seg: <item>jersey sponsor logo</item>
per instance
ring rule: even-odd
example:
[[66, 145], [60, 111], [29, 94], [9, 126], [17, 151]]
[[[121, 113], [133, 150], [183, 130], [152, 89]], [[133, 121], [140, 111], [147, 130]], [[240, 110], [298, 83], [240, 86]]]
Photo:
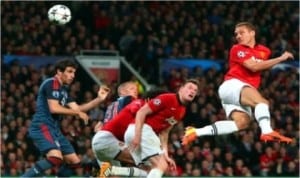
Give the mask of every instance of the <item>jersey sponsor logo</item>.
[[154, 99], [153, 102], [154, 105], [158, 105], [157, 106], [161, 104], [161, 100], [159, 99]]
[[177, 109], [173, 107], [172, 108], [171, 106], [171, 110], [174, 111]]
[[237, 55], [239, 58], [244, 58], [246, 55], [244, 51], [239, 51], [238, 50]]
[[174, 119], [173, 115], [172, 117], [166, 119], [166, 120], [170, 125], [174, 125], [178, 122], [176, 121], [178, 120]]
[[53, 97], [55, 98], [59, 98], [59, 91], [53, 91], [52, 94]]

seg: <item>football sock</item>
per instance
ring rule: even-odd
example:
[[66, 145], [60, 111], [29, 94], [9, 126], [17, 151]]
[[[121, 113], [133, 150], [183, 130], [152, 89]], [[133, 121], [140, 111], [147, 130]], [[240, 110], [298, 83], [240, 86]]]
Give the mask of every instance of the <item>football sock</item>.
[[36, 163], [34, 166], [24, 173], [21, 177], [37, 177], [43, 175], [44, 171], [45, 171], [51, 168], [56, 166], [60, 166], [62, 162], [63, 161], [59, 158], [54, 157], [51, 157], [44, 159], [37, 162]]
[[196, 129], [196, 134], [197, 136], [214, 135], [218, 135], [229, 134], [238, 131], [238, 129], [234, 121], [227, 120], [225, 121], [218, 121], [213, 124], [206, 126], [202, 128]]
[[147, 172], [141, 169], [140, 169], [133, 167], [122, 167], [112, 166], [110, 174], [110, 176], [119, 176], [136, 177], [145, 177], [147, 176]]
[[78, 163], [74, 164], [65, 164], [59, 168], [57, 175], [59, 177], [67, 177], [74, 176], [75, 174], [75, 169], [79, 168], [81, 167], [81, 163]]
[[259, 126], [261, 129], [262, 134], [266, 134], [271, 132], [274, 130], [271, 127], [270, 117], [269, 106], [267, 104], [263, 103], [260, 103], [255, 106], [255, 110], [254, 111], [255, 117], [259, 124]]

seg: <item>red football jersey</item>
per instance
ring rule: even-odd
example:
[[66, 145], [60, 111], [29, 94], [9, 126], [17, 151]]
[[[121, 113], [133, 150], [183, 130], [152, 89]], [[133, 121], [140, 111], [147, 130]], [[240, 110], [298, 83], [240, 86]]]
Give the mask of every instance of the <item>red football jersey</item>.
[[175, 124], [179, 121], [183, 119], [183, 115], [184, 116], [186, 111], [186, 107], [180, 103], [179, 99], [177, 94], [171, 93], [165, 93], [167, 94], [162, 94], [155, 98], [149, 101], [148, 104], [151, 109], [154, 112], [150, 115], [146, 116], [146, 118], [145, 123], [146, 123], [151, 126], [155, 133], [158, 134], [162, 131], [170, 126]]
[[260, 84], [261, 80], [261, 72], [253, 72], [244, 67], [242, 63], [246, 60], [250, 59], [259, 62], [264, 60], [268, 60], [268, 57], [269, 59], [271, 53], [270, 49], [262, 45], [256, 45], [252, 48], [251, 48], [247, 46], [237, 44], [232, 47], [230, 51], [229, 62], [229, 70], [226, 74], [225, 76], [225, 80], [235, 78], [247, 83], [248, 83], [256, 88], [258, 88]]
[[110, 120], [105, 124], [101, 130], [105, 130], [111, 132], [118, 140], [123, 141], [124, 141], [124, 134], [129, 124], [133, 122], [135, 118], [136, 112], [142, 107], [145, 102], [143, 99], [136, 99], [123, 108], [114, 118]]

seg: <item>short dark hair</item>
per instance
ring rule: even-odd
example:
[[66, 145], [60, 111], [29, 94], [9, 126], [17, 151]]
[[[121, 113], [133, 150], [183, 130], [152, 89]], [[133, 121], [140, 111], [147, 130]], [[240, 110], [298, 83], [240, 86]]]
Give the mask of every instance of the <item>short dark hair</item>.
[[78, 68], [78, 67], [77, 63], [73, 60], [69, 59], [62, 59], [64, 60], [59, 60], [55, 65], [55, 72], [57, 72], [57, 70], [62, 71], [60, 72], [66, 71], [64, 70], [68, 67], [72, 67], [76, 69]]
[[235, 26], [235, 28], [243, 26], [247, 27], [247, 28], [256, 32], [256, 28], [252, 23], [248, 22], [239, 22], [241, 23], [237, 23]]
[[183, 86], [187, 84], [188, 83], [192, 83], [196, 85], [197, 85], [197, 86], [199, 90], [200, 86], [199, 80], [198, 80], [194, 78], [190, 78], [192, 79], [188, 79], [181, 85]]

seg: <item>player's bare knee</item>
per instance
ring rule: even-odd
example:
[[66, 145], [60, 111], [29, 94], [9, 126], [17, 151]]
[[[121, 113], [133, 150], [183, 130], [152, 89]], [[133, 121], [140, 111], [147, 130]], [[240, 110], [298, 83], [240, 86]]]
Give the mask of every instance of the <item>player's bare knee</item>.
[[265, 104], [269, 106], [269, 101], [263, 98], [261, 101], [256, 104], [256, 105], [261, 103]]
[[248, 128], [249, 124], [250, 123], [246, 121], [248, 120], [241, 119], [236, 121], [235, 122], [239, 130], [245, 129]]
[[63, 156], [60, 150], [52, 149], [54, 150], [50, 150], [46, 155], [46, 157], [55, 157], [61, 159], [63, 159]]
[[249, 115], [243, 112], [236, 112], [232, 113], [232, 116], [231, 116], [234, 121], [235, 121], [236, 125], [238, 128], [240, 130], [248, 128], [250, 123], [250, 117], [248, 116]]
[[157, 168], [164, 172], [167, 170], [168, 166], [168, 164], [166, 160], [163, 155], [157, 155], [157, 156], [150, 158], [150, 161], [152, 165], [152, 168]]
[[260, 97], [256, 97], [252, 98], [254, 106], [252, 107], [254, 107], [259, 104], [262, 103], [263, 103], [267, 105], [269, 105], [269, 101], [262, 96], [258, 96]]
[[80, 158], [74, 153], [68, 155], [64, 155], [64, 159], [67, 164], [77, 164], [81, 162]]
[[168, 164], [165, 158], [163, 157], [161, 157], [160, 161], [157, 165], [157, 169], [158, 167], [161, 171], [165, 172], [166, 170], [167, 172]]

